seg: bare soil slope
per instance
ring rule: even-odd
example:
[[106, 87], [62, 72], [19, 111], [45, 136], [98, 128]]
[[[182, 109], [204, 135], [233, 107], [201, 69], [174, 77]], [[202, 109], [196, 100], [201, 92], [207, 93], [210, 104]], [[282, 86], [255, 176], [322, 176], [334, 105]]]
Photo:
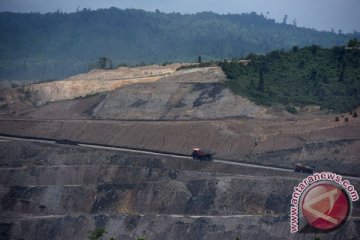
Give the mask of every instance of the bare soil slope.
[[179, 71], [175, 74], [161, 79], [155, 83], [130, 85], [111, 92], [109, 97], [104, 105], [95, 114], [96, 118], [107, 119], [206, 119], [222, 118], [243, 116], [250, 117], [262, 117], [271, 116], [266, 114], [266, 109], [255, 105], [249, 101], [233, 94], [224, 85], [226, 80], [224, 75], [219, 67], [213, 67], [209, 68], [204, 68]]
[[148, 66], [133, 68], [122, 67], [112, 70], [93, 70], [88, 73], [78, 75], [59, 81], [35, 84], [29, 86], [25, 88], [25, 91], [30, 92], [33, 102], [38, 106], [42, 105], [48, 102], [71, 99], [112, 90], [120, 87], [126, 85], [140, 82], [144, 83], [156, 81], [163, 77], [175, 72], [177, 68], [181, 66], [180, 64], [172, 64], [174, 65], [160, 66]]
[[[219, 67], [196, 68], [192, 69], [175, 71], [180, 64], [162, 67], [153, 66], [134, 68], [121, 68], [109, 71], [95, 71], [59, 81], [31, 85], [22, 90], [24, 94], [19, 93], [17, 104], [10, 104], [1, 112], [9, 114], [13, 117], [44, 119], [90, 119], [94, 118], [99, 119], [206, 119], [234, 117], [251, 117], [266, 118], [271, 117], [266, 108], [258, 106], [244, 98], [235, 95], [225, 87], [226, 77]], [[33, 107], [21, 103], [22, 102], [32, 103]]]

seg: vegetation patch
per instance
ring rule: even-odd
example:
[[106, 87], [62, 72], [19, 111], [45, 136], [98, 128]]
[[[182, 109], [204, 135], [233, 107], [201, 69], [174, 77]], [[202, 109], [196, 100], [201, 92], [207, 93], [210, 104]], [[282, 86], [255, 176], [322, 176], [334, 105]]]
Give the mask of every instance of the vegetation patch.
[[315, 45], [303, 48], [294, 47], [289, 51], [277, 50], [264, 55], [258, 55], [252, 54], [248, 56], [249, 62], [246, 66], [238, 61], [224, 62], [220, 64], [222, 68], [229, 80], [227, 85], [234, 93], [245, 96], [258, 104], [267, 106], [271, 106], [280, 104], [286, 106], [287, 111], [295, 113], [298, 106], [313, 105], [318, 105], [324, 108], [331, 109], [337, 112], [345, 112], [350, 111], [358, 107], [360, 102], [360, 53], [358, 40], [354, 39], [349, 42], [348, 47], [335, 47], [327, 49]]

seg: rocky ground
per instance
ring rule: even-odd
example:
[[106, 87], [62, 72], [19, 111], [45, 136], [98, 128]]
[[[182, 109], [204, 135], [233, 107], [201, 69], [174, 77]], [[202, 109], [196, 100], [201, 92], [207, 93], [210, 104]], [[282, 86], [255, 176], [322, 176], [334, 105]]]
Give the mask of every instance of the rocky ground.
[[[108, 238], [123, 239], [136, 239], [141, 236], [147, 239], [234, 239], [282, 239], [289, 234], [289, 203], [293, 187], [302, 179], [303, 175], [295, 173], [235, 166], [220, 163], [202, 162], [175, 157], [151, 156], [145, 154], [88, 149], [84, 147], [14, 141], [0, 142], [0, 169], [1, 233], [4, 239], [86, 239], [88, 232], [101, 227], [106, 228]], [[349, 239], [359, 237], [359, 221], [360, 207], [357, 201], [354, 207], [353, 218], [339, 231], [330, 235], [318, 235], [331, 239]], [[309, 234], [294, 234], [290, 239], [308, 239]], [[356, 187], [360, 187], [360, 181], [351, 181]]]
[[[215, 239], [313, 239], [315, 234], [289, 234], [289, 214], [290, 200], [293, 189], [306, 175], [283, 171], [234, 165], [218, 162], [200, 162], [187, 158], [115, 151], [98, 150], [77, 146], [7, 140], [0, 140], [0, 239], [86, 239], [88, 232], [104, 226], [108, 232], [106, 238], [128, 239]], [[61, 81], [31, 85], [25, 87], [0, 89], [0, 134], [74, 141], [129, 148], [189, 155], [193, 147], [206, 147], [216, 152], [215, 158], [225, 160], [291, 169], [299, 162], [317, 167], [317, 171], [329, 171], [353, 177], [351, 181], [359, 192], [360, 186], [359, 178], [360, 132], [360, 118], [354, 118], [348, 114], [338, 115], [319, 112], [294, 115], [282, 111], [258, 106], [244, 98], [234, 95], [226, 86], [226, 78], [219, 67], [211, 67], [176, 70], [180, 65], [175, 65], [132, 68], [121, 68], [109, 71], [95, 71]], [[359, 202], [355, 202], [352, 217], [347, 224], [338, 231], [330, 234], [316, 234], [323, 239], [358, 239], [360, 230], [360, 213]]]
[[4, 117], [15, 117], [41, 119], [138, 119], [151, 119], [155, 120], [162, 119], [202, 119], [232, 117], [257, 117], [266, 118], [271, 116], [265, 108], [258, 106], [244, 98], [234, 95], [225, 86], [226, 77], [219, 67], [199, 68], [175, 71], [180, 65], [170, 65], [166, 67], [150, 67], [131, 70], [121, 68], [109, 73], [102, 71], [97, 71], [73, 77], [65, 80], [31, 85], [24, 88], [11, 89], [2, 93], [5, 100], [0, 111]]

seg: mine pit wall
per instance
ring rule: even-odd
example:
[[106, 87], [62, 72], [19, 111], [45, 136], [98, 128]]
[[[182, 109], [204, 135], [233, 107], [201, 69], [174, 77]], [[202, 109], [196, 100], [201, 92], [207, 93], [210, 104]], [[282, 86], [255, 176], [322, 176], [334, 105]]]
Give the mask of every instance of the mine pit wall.
[[[98, 227], [105, 227], [109, 238], [113, 236], [117, 239], [133, 239], [142, 236], [149, 240], [166, 239], [214, 239], [224, 238], [235, 239], [239, 237], [246, 239], [282, 239], [289, 234], [289, 205], [293, 187], [299, 183], [304, 176], [300, 174], [207, 162], [202, 162], [177, 157], [157, 156], [145, 154], [100, 150], [73, 146], [15, 141], [0, 142], [0, 230], [5, 239], [47, 239], [85, 239], [89, 232]], [[353, 218], [333, 236], [318, 234], [326, 239], [346, 239], [350, 236], [358, 237], [360, 209], [359, 202], [354, 202]], [[306, 234], [291, 235], [291, 239], [308, 239]], [[359, 189], [360, 181], [352, 181], [355, 187]]]
[[[60, 146], [50, 144], [3, 142], [0, 152], [2, 157], [0, 162], [1, 172], [0, 183], [1, 207], [3, 212], [23, 213], [41, 215], [61, 215], [75, 213], [81, 214], [100, 213], [128, 213], [215, 215], [248, 214], [254, 215], [275, 214], [288, 214], [290, 200], [293, 189], [305, 176], [291, 172], [282, 172], [207, 162], [200, 162], [190, 159], [162, 156], [150, 156], [146, 154], [130, 153], [88, 149], [80, 147]], [[360, 215], [359, 202], [354, 202], [354, 214]], [[360, 189], [359, 181], [351, 181], [356, 189]]]
[[[174, 180], [154, 182], [87, 185], [65, 185], [0, 187], [1, 199], [1, 210], [2, 214], [20, 215], [25, 214], [40, 216], [82, 214], [162, 214], [218, 216], [227, 215], [289, 215], [289, 208], [293, 186], [297, 185], [297, 180], [281, 179], [249, 179], [243, 178], [237, 179], [219, 178], [215, 180], [190, 180], [185, 182]], [[352, 216], [359, 216], [359, 202], [354, 202]], [[355, 188], [359, 189], [359, 184], [354, 184]]]
[[[73, 185], [29, 186], [2, 187], [1, 192], [8, 192], [2, 199], [2, 212], [14, 214], [28, 214], [40, 216], [53, 215], [92, 214], [96, 213], [119, 214], [123, 213], [156, 214], [199, 215], [245, 215], [288, 214], [292, 185], [296, 185], [296, 181], [267, 179], [260, 180], [248, 179], [235, 179], [219, 178], [215, 180], [192, 180], [185, 182], [173, 180], [168, 182], [107, 184], [99, 185], [83, 185], [79, 186]], [[269, 188], [269, 184], [275, 185]]]
[[[8, 235], [11, 235], [12, 239], [20, 239], [25, 235], [30, 240], [44, 240], [53, 239], [57, 240], [68, 239], [86, 239], [89, 231], [93, 231], [97, 227], [105, 227], [108, 233], [104, 236], [106, 240], [112, 238], [124, 240], [133, 240], [139, 237], [143, 237], [148, 240], [172, 239], [181, 240], [197, 239], [204, 240], [233, 239], [254, 239], [283, 240], [285, 236], [291, 239], [301, 240], [309, 239], [309, 235], [313, 236], [315, 234], [289, 234], [289, 227], [288, 218], [283, 216], [276, 217], [270, 216], [245, 216], [224, 218], [220, 217], [208, 218], [204, 217], [198, 218], [176, 216], [154, 215], [108, 215], [100, 214], [98, 215], [56, 216], [47, 218], [31, 218], [19, 220], [14, 223], [4, 225], [3, 223], [2, 227], [8, 230]], [[357, 219], [351, 219], [347, 225], [334, 234], [317, 233], [316, 236], [322, 239], [326, 239], [349, 240], [348, 236], [357, 238], [358, 234], [356, 226], [359, 224]]]
[[[41, 148], [49, 144], [42, 144], [36, 148], [36, 143], [25, 143], [21, 145], [14, 143], [0, 143], [7, 148], [1, 148], [1, 155], [7, 157], [1, 160], [1, 212], [6, 212], [18, 214], [34, 214], [38, 216], [54, 215], [107, 213], [174, 214], [216, 215], [281, 213], [285, 214], [288, 210], [285, 203], [290, 201], [291, 188], [297, 183], [298, 179], [286, 175], [281, 179], [271, 171], [254, 169], [234, 166], [221, 166], [221, 164], [204, 163], [188, 159], [174, 158], [169, 159], [165, 156], [149, 156], [145, 154], [119, 153], [111, 151], [85, 149], [78, 147], [56, 146]], [[77, 160], [83, 158], [83, 163]], [[271, 182], [273, 187], [269, 188]], [[274, 197], [277, 201], [273, 202]]]

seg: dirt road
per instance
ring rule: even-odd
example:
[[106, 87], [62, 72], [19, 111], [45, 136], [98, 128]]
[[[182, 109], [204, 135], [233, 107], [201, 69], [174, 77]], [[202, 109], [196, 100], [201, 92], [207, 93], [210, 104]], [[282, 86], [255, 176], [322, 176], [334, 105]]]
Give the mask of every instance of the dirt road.
[[[173, 157], [181, 158], [186, 159], [192, 159], [192, 157], [186, 155], [155, 151], [134, 149], [135, 148], [127, 148], [112, 146], [106, 146], [98, 144], [93, 144], [85, 143], [74, 141], [67, 142], [66, 140], [58, 141], [55, 139], [52, 140], [48, 139], [34, 138], [30, 137], [14, 136], [10, 136], [0, 135], [0, 141], [7, 141], [11, 140], [20, 141], [38, 142], [42, 143], [59, 144], [63, 144], [74, 145], [82, 147], [98, 149], [107, 150], [127, 152], [140, 153], [158, 156]], [[237, 166], [254, 168], [271, 170], [287, 172], [293, 172], [293, 169], [286, 168], [280, 167], [274, 167], [263, 165], [257, 164], [253, 164], [238, 162], [215, 158], [212, 162], [224, 164], [229, 165], [233, 165]], [[360, 177], [343, 175], [343, 177], [354, 180], [360, 180]]]

